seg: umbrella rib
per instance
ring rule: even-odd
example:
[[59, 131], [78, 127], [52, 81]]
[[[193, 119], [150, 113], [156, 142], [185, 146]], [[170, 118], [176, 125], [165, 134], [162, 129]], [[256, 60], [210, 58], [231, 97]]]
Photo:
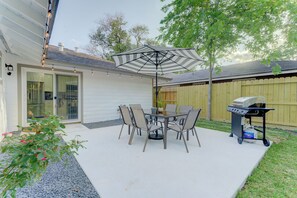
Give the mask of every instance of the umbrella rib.
[[142, 54], [148, 58], [148, 60], [144, 63], [146, 64], [144, 64], [138, 69], [137, 74], [149, 61], [150, 63], [150, 61], [152, 58], [154, 54], [153, 53], [151, 57], [149, 57], [145, 54]]
[[149, 62], [154, 65], [158, 64], [156, 63], [150, 59], [152, 59], [152, 58], [155, 54], [153, 52], [152, 57], [150, 57], [146, 54], [142, 53], [143, 55], [147, 57]]
[[[161, 73], [164, 74], [163, 67], [162, 68], [162, 63], [166, 62], [162, 60], [166, 57], [167, 53], [168, 54], [167, 50], [165, 54], [162, 54], [160, 51], [159, 53], [163, 55], [163, 56], [159, 63], [158, 64], [160, 67]], [[158, 72], [158, 71], [159, 70], [155, 71]], [[167, 60], [167, 59], [166, 58], [166, 60]]]
[[[172, 55], [172, 56], [166, 60], [169, 60], [170, 60], [178, 65], [183, 68], [187, 70], [187, 71], [191, 71], [189, 69], [183, 66], [172, 59], [174, 56], [182, 57], [171, 53], [167, 51], [167, 52], [165, 55], [163, 53], [163, 57], [164, 56], [168, 55], [166, 54], [169, 53]], [[161, 62], [164, 63], [166, 61], [165, 59], [165, 61]], [[190, 59], [192, 59], [191, 57]], [[193, 60], [195, 60], [194, 58]], [[162, 69], [162, 66], [161, 67]]]
[[[160, 63], [161, 64], [165, 63], [166, 61], [171, 60], [172, 57], [173, 59], [174, 55], [172, 53], [171, 56], [164, 60], [162, 59]], [[167, 56], [167, 53], [166, 54]], [[165, 57], [165, 56], [164, 55], [164, 57]]]

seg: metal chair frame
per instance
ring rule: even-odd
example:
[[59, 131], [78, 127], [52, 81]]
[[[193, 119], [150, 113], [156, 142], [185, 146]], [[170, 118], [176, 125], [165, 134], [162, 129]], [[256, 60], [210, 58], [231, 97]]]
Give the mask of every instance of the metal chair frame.
[[[119, 134], [118, 139], [120, 139], [124, 125], [127, 125], [128, 127], [128, 135], [130, 135], [130, 129], [131, 125], [133, 127], [132, 131], [135, 128], [133, 124], [133, 119], [131, 118], [131, 114], [129, 108], [127, 106], [123, 105], [124, 106], [119, 106], [119, 108], [123, 122], [122, 126], [121, 127], [120, 133]], [[129, 118], [126, 118], [123, 113], [123, 109], [121, 108], [126, 108], [128, 112]]]
[[[129, 145], [133, 144], [132, 143], [133, 138], [135, 130], [135, 129], [139, 129], [147, 132], [147, 133], [144, 146], [143, 148], [143, 152], [145, 152], [146, 146], [149, 138], [150, 132], [160, 129], [162, 127], [155, 125], [152, 124], [149, 126], [145, 118], [145, 116], [143, 110], [144, 109], [131, 108], [131, 110], [135, 123], [135, 128], [132, 130], [129, 141]], [[142, 116], [137, 118], [135, 115], [135, 113], [139, 113], [141, 114], [136, 116]], [[165, 141], [164, 138], [163, 141]], [[144, 123], [139, 123], [142, 122]], [[138, 111], [140, 112], [137, 112]]]
[[[189, 153], [188, 147], [183, 133], [186, 132], [190, 131], [188, 130], [193, 130], [194, 133], [196, 137], [199, 147], [201, 147], [201, 146], [196, 129], [195, 128], [195, 124], [197, 121], [201, 111], [201, 109], [196, 109], [198, 110], [191, 110], [188, 114], [183, 124], [184, 125], [180, 125], [176, 124], [174, 125], [177, 126], [177, 130], [176, 128], [172, 128], [169, 125], [169, 129], [170, 129], [174, 131], [178, 132], [178, 134], [180, 134], [184, 142], [184, 144], [186, 148], [187, 153]], [[193, 122], [194, 123], [189, 123], [192, 125], [188, 126], [190, 117], [194, 111], [195, 112], [198, 113], [194, 116], [196, 116]]]

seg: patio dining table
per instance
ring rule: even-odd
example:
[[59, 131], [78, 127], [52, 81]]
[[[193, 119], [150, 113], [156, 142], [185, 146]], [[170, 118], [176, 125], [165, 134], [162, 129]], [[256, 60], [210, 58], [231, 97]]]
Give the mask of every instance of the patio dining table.
[[[188, 114], [184, 113], [176, 112], [165, 111], [154, 113], [150, 110], [146, 110], [144, 111], [145, 115], [149, 115], [153, 117], [154, 117], [158, 118], [156, 119], [163, 118], [163, 131], [164, 145], [164, 149], [167, 149], [167, 133], [169, 121], [170, 118], [174, 118], [182, 116], [186, 116]], [[151, 139], [163, 139], [161, 138], [163, 137], [159, 138], [160, 136], [160, 135], [158, 135], [159, 137], [151, 137]]]

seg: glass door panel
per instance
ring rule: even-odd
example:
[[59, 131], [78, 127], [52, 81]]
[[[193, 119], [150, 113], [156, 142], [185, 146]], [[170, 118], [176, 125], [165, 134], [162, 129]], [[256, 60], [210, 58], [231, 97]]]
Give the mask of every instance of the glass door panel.
[[52, 74], [48, 74], [33, 72], [27, 72], [27, 119], [29, 119], [33, 117], [39, 118], [43, 118], [47, 114], [53, 114], [53, 76]]
[[78, 119], [78, 77], [76, 76], [58, 75], [56, 76], [57, 82], [57, 115], [62, 116], [64, 120]]

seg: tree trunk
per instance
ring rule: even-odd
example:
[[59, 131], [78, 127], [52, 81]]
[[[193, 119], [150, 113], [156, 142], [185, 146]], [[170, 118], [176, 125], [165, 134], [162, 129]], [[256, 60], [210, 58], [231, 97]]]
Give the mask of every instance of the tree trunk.
[[212, 100], [212, 78], [213, 64], [214, 63], [210, 62], [209, 69], [209, 79], [208, 94], [208, 107], [207, 116], [207, 120], [211, 120], [211, 116]]

